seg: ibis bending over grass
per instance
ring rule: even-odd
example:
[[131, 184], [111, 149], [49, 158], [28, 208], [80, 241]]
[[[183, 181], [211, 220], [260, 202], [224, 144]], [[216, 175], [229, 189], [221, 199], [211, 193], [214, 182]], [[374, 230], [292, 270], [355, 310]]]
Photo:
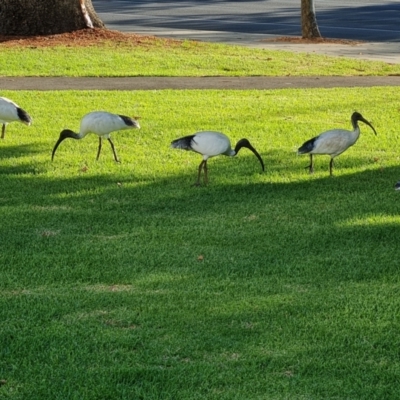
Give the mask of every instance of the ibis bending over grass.
[[298, 150], [298, 154], [310, 154], [310, 165], [308, 166], [310, 174], [314, 172], [313, 161], [313, 154], [326, 154], [331, 156], [330, 164], [330, 176], [332, 176], [333, 164], [334, 158], [342, 153], [355, 144], [359, 137], [360, 133], [360, 128], [357, 121], [361, 121], [370, 126], [375, 134], [377, 134], [373, 126], [358, 112], [354, 112], [351, 117], [351, 122], [353, 127], [352, 131], [341, 129], [336, 129], [327, 131], [305, 142]]
[[207, 164], [208, 159], [220, 155], [233, 156], [237, 155], [241, 148], [245, 147], [252, 151], [261, 163], [262, 169], [264, 172], [264, 164], [260, 155], [247, 139], [242, 139], [238, 141], [234, 149], [231, 148], [231, 144], [229, 138], [223, 133], [211, 131], [203, 131], [174, 140], [171, 144], [171, 147], [186, 150], [190, 150], [198, 153], [202, 155], [203, 159], [198, 168], [198, 177], [195, 185], [199, 187], [200, 183], [201, 171], [204, 170], [204, 181], [206, 185], [208, 183]]
[[11, 122], [18, 121], [23, 123], [29, 126], [32, 122], [32, 120], [28, 113], [17, 105], [17, 104], [10, 100], [4, 97], [0, 97], [0, 123], [2, 123], [2, 129], [1, 138], [4, 139], [5, 135], [6, 125]]
[[98, 160], [100, 155], [102, 144], [102, 139], [104, 138], [108, 140], [112, 149], [115, 161], [119, 162], [114, 145], [110, 137], [111, 132], [128, 129], [140, 128], [139, 122], [130, 117], [102, 111], [96, 111], [85, 114], [81, 121], [79, 133], [76, 133], [68, 129], [61, 131], [60, 136], [53, 149], [52, 154], [52, 161], [54, 158], [55, 152], [62, 141], [68, 138], [79, 139], [84, 138], [88, 133], [93, 133], [99, 136], [99, 145], [96, 160]]

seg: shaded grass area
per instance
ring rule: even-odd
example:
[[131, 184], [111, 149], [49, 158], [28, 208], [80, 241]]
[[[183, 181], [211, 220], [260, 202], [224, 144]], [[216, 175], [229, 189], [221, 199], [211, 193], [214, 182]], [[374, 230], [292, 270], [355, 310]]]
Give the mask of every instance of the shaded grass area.
[[312, 76], [316, 75], [327, 76], [333, 75], [346, 76], [372, 75], [381, 76], [400, 73], [400, 66], [386, 63], [333, 57], [308, 53], [298, 53], [248, 48], [236, 46], [188, 41], [165, 42], [161, 40], [138, 46], [128, 46], [116, 43], [87, 47], [34, 47], [0, 47], [3, 55], [0, 59], [0, 76], [130, 76], [294, 76]]
[[[278, 399], [397, 398], [400, 367], [397, 354], [400, 279], [397, 262], [397, 240], [400, 222], [398, 196], [392, 186], [399, 177], [397, 121], [399, 92], [391, 88], [257, 91], [13, 92], [4, 93], [25, 107], [34, 117], [34, 126], [9, 125], [5, 140], [0, 143], [1, 206], [0, 275], [0, 378], [7, 381], [0, 388], [0, 397], [11, 399]], [[251, 153], [243, 151], [235, 158], [218, 157], [209, 162], [210, 186], [193, 188], [200, 156], [167, 148], [172, 139], [202, 129], [224, 130], [234, 141], [247, 136], [265, 159], [266, 172], [261, 174], [258, 162]], [[141, 115], [141, 130], [112, 135], [122, 164], [113, 163], [111, 150], [105, 145], [100, 160], [95, 162], [97, 139], [92, 135], [81, 141], [65, 141], [60, 147], [53, 164], [50, 160], [51, 149], [61, 128], [77, 128], [81, 114], [96, 108]], [[325, 129], [350, 126], [350, 115], [355, 108], [376, 126], [378, 138], [364, 125], [358, 143], [337, 159], [334, 178], [328, 178], [328, 157], [316, 157], [316, 173], [311, 177], [306, 173], [307, 157], [297, 157], [294, 151], [304, 140]]]

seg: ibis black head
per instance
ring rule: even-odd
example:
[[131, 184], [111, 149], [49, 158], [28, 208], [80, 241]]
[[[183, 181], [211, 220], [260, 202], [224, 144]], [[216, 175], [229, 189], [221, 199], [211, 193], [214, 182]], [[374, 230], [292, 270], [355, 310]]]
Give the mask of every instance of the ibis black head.
[[53, 149], [52, 154], [52, 161], [53, 161], [55, 153], [58, 147], [61, 143], [61, 142], [67, 138], [71, 138], [78, 139], [80, 138], [79, 135], [68, 129], [64, 129], [66, 130], [61, 131], [60, 136]]
[[264, 165], [264, 163], [260, 155], [257, 151], [250, 143], [248, 139], [242, 138], [244, 139], [239, 140], [236, 145], [234, 151], [235, 151], [235, 155], [237, 155], [241, 148], [245, 147], [252, 151], [258, 159], [260, 161], [262, 168], [263, 172], [265, 170]]
[[360, 113], [356, 112], [354, 112], [351, 117], [351, 119], [354, 129], [357, 125], [357, 121], [360, 121], [370, 126], [376, 136], [377, 134], [377, 133], [375, 129], [370, 122], [365, 119]]

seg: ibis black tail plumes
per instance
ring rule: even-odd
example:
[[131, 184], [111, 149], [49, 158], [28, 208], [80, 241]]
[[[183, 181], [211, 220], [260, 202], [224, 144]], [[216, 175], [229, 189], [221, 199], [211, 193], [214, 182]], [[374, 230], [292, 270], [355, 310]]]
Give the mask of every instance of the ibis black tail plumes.
[[171, 143], [171, 147], [174, 148], [186, 150], [192, 150], [192, 145], [195, 135], [189, 135], [172, 141]]
[[314, 145], [317, 138], [318, 137], [315, 137], [305, 142], [298, 150], [298, 154], [305, 154], [310, 152], [314, 149]]
[[20, 121], [28, 125], [29, 125], [32, 123], [32, 119], [28, 113], [24, 110], [23, 109], [18, 107], [17, 110], [17, 114]]
[[118, 115], [124, 122], [126, 126], [130, 126], [140, 128], [140, 127], [137, 121], [136, 121], [132, 118], [127, 116], [121, 115], [118, 114]]

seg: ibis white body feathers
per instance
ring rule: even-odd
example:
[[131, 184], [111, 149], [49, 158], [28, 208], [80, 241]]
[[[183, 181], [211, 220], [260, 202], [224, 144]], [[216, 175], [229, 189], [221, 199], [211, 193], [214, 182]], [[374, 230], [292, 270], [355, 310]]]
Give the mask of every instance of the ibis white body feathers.
[[330, 155], [331, 158], [330, 163], [330, 175], [333, 175], [333, 159], [344, 152], [350, 147], [355, 144], [359, 137], [360, 133], [360, 128], [357, 121], [361, 121], [369, 125], [375, 134], [376, 136], [376, 132], [373, 126], [358, 112], [354, 112], [351, 117], [353, 129], [352, 131], [340, 129], [329, 130], [305, 142], [298, 150], [298, 154], [310, 154], [310, 165], [307, 167], [312, 174], [314, 170], [313, 161], [313, 154], [323, 154]]
[[6, 125], [11, 122], [17, 121], [29, 125], [32, 123], [32, 119], [29, 114], [15, 103], [9, 99], [4, 97], [0, 97], [0, 122], [2, 125], [2, 129], [1, 138], [3, 139], [5, 136]]
[[208, 183], [207, 162], [208, 159], [219, 155], [234, 156], [238, 154], [239, 150], [243, 147], [250, 149], [260, 161], [263, 171], [264, 169], [264, 164], [260, 155], [247, 139], [240, 139], [233, 150], [229, 138], [224, 134], [220, 132], [208, 131], [202, 131], [194, 134], [177, 139], [171, 142], [171, 147], [174, 148], [193, 151], [202, 155], [203, 159], [199, 166], [198, 173], [198, 178], [195, 185], [200, 185], [201, 170], [204, 170], [204, 181], [206, 185]]
[[174, 140], [171, 144], [171, 147], [186, 150], [191, 150], [200, 154], [203, 156], [203, 160], [220, 155], [233, 156], [237, 153], [231, 148], [230, 140], [224, 133], [209, 131], [203, 131], [192, 135], [186, 136], [182, 138]]
[[114, 145], [110, 137], [110, 133], [116, 131], [128, 129], [141, 128], [138, 122], [132, 118], [123, 115], [115, 114], [103, 111], [95, 111], [87, 114], [81, 120], [79, 133], [76, 133], [68, 129], [64, 129], [60, 134], [60, 136], [53, 149], [52, 156], [52, 161], [56, 151], [60, 143], [67, 138], [80, 139], [84, 138], [87, 134], [92, 133], [96, 134], [99, 138], [99, 145], [96, 160], [99, 158], [102, 145], [102, 140], [103, 138], [108, 140], [112, 149], [115, 161], [119, 162]]

